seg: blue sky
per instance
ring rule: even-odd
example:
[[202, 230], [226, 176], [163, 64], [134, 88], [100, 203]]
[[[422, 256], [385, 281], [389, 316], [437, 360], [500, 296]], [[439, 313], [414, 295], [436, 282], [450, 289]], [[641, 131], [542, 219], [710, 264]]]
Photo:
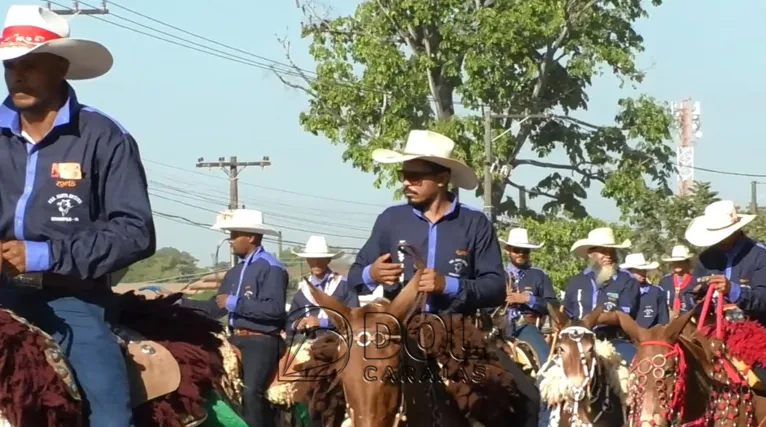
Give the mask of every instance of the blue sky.
[[[332, 245], [361, 247], [378, 212], [392, 201], [392, 190], [374, 190], [372, 176], [354, 169], [341, 161], [342, 148], [301, 130], [297, 116], [308, 105], [304, 96], [286, 88], [268, 71], [195, 52], [85, 16], [73, 19], [72, 36], [99, 40], [112, 50], [116, 63], [108, 75], [92, 81], [73, 82], [80, 99], [118, 119], [138, 140], [148, 173], [154, 210], [210, 224], [214, 219], [214, 211], [224, 207], [228, 199], [228, 183], [222, 171], [194, 168], [198, 157], [209, 160], [236, 155], [242, 160], [258, 160], [269, 155], [273, 165], [264, 169], [250, 167], [241, 175], [239, 195], [245, 206], [264, 210], [266, 221], [282, 229], [286, 240], [305, 241], [311, 232], [325, 234]], [[646, 52], [640, 57], [641, 68], [648, 68], [648, 77], [638, 90], [669, 101], [691, 97], [701, 102], [703, 138], [698, 141], [695, 160], [697, 166], [736, 172], [765, 173], [760, 137], [766, 87], [761, 76], [766, 62], [759, 49], [766, 3], [758, 0], [741, 0], [734, 9], [713, 0], [677, 0], [650, 11], [650, 18], [637, 24], [645, 39]], [[280, 62], [285, 57], [276, 36], [289, 36], [295, 61], [303, 68], [313, 69], [305, 40], [300, 40], [300, 14], [292, 0], [274, 2], [189, 0], [121, 0], [117, 3], [194, 33]], [[208, 265], [221, 234], [157, 217], [158, 245], [184, 249]], [[615, 78], [607, 76], [597, 81], [590, 93], [591, 109], [576, 116], [600, 124], [612, 123], [618, 98], [637, 93], [619, 89]], [[751, 178], [719, 175], [697, 171], [695, 179], [710, 181], [722, 196], [744, 204], [749, 200]], [[617, 209], [593, 189], [586, 204], [593, 215], [612, 220], [618, 219]], [[156, 28], [168, 29], [111, 5], [113, 15], [104, 17], [111, 22], [149, 31], [120, 19], [116, 15]], [[328, 0], [329, 4], [341, 13], [352, 11], [356, 1]], [[472, 195], [461, 194], [461, 201], [480, 207], [482, 203]], [[521, 175], [521, 182], [532, 185], [539, 174]], [[766, 201], [766, 186], [761, 187], [760, 198]], [[3, 10], [13, 3], [2, 0]]]

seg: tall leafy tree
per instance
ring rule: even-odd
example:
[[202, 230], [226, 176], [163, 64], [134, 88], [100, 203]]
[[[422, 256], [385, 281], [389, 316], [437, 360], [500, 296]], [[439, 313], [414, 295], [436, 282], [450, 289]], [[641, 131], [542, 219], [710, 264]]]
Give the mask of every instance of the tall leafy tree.
[[[409, 129], [432, 129], [449, 135], [457, 141], [456, 155], [481, 172], [484, 163], [482, 110], [507, 117], [492, 120], [493, 155], [498, 164], [520, 169], [509, 176], [493, 174], [492, 201], [499, 211], [514, 214], [517, 205], [509, 198], [504, 200], [506, 188], [524, 185], [518, 178], [526, 168], [542, 168], [549, 174], [526, 189], [531, 198], [544, 197], [544, 213], [569, 212], [577, 218], [587, 215], [582, 202], [594, 181], [604, 184], [604, 194], [627, 203], [638, 182], [667, 190], [673, 152], [667, 144], [671, 120], [664, 107], [648, 96], [620, 99], [614, 123], [603, 126], [590, 124], [574, 116], [589, 107], [588, 91], [594, 79], [609, 70], [620, 79], [620, 85], [641, 83], [644, 73], [636, 66], [636, 54], [643, 50], [643, 40], [632, 25], [647, 14], [645, 4], [659, 6], [662, 0], [446, 0], [363, 0], [350, 16], [320, 16], [317, 5], [297, 0], [307, 16], [301, 33], [312, 40], [309, 51], [316, 63], [316, 73], [296, 68], [287, 49], [293, 70], [277, 72], [285, 84], [308, 94], [309, 108], [300, 115], [300, 123], [311, 133], [325, 136], [331, 143], [345, 145], [343, 159], [355, 167], [377, 175], [376, 186], [393, 186], [395, 179], [394, 167], [373, 164], [370, 155], [373, 148], [394, 148], [406, 139]], [[564, 161], [552, 161], [554, 151], [563, 153]]]

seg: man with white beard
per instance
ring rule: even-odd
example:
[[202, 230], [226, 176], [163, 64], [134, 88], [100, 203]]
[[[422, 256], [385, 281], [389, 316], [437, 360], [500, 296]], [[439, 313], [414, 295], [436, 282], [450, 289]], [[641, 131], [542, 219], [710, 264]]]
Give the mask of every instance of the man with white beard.
[[[625, 249], [630, 247], [630, 241], [616, 244], [613, 232], [610, 228], [597, 228], [590, 232], [587, 238], [579, 240], [573, 245], [571, 252], [588, 260], [588, 268], [569, 279], [566, 285], [564, 304], [566, 313], [572, 318], [582, 318], [600, 305], [605, 311], [622, 310], [635, 319], [638, 314], [640, 295], [640, 286], [633, 276], [627, 271], [618, 268], [617, 259], [617, 249]], [[618, 326], [597, 325], [594, 329], [599, 339], [609, 340], [626, 362], [630, 363], [636, 351], [635, 346], [624, 335]]]

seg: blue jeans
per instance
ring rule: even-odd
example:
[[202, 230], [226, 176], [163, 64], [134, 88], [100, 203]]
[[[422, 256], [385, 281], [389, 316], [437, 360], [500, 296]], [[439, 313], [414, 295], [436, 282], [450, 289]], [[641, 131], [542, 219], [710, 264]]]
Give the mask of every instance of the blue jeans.
[[622, 339], [619, 338], [611, 340], [611, 341], [617, 352], [621, 355], [623, 359], [627, 364], [631, 363], [635, 355], [637, 350], [634, 344], [632, 342]]
[[106, 318], [110, 301], [114, 301], [114, 295], [102, 291], [100, 295], [84, 293], [78, 296], [53, 297], [43, 292], [9, 287], [0, 291], [0, 304], [6, 308], [11, 309], [48, 333], [58, 342], [72, 367], [77, 381], [89, 409], [88, 424], [92, 427], [132, 427], [132, 411], [127, 371], [122, 352]]
[[540, 330], [533, 324], [525, 324], [520, 326], [516, 326], [512, 334], [512, 336], [529, 344], [536, 354], [540, 364], [544, 364], [550, 353], [550, 345], [545, 340]]

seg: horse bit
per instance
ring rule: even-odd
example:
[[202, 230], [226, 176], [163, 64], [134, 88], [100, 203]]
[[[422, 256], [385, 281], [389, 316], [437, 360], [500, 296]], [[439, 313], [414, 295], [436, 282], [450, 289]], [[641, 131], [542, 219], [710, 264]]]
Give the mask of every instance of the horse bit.
[[[593, 356], [589, 368], [585, 353], [583, 349], [582, 340], [587, 336], [593, 337], [595, 342], [595, 335], [593, 331], [581, 326], [570, 326], [563, 329], [559, 334], [559, 340], [566, 336], [576, 343], [579, 355], [579, 359], [584, 373], [585, 379], [579, 386], [572, 384], [567, 376], [567, 383], [572, 393], [573, 403], [571, 404], [570, 421], [571, 426], [592, 427], [608, 410], [610, 405], [608, 393], [605, 393], [605, 397], [601, 409], [591, 423], [585, 423], [580, 419], [579, 412], [579, 406], [589, 392], [589, 386], [595, 386], [595, 375], [598, 368], [596, 355]], [[598, 400], [601, 391], [599, 387], [592, 395], [589, 403], [592, 404]], [[563, 363], [563, 360], [559, 357], [558, 363]]]

